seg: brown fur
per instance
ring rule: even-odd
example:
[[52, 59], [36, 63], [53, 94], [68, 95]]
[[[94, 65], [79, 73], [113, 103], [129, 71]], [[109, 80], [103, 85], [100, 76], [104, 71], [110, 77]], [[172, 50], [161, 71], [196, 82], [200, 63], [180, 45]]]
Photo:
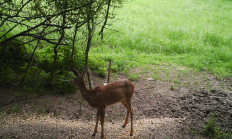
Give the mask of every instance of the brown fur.
[[101, 138], [104, 138], [104, 123], [105, 111], [106, 107], [110, 105], [115, 103], [120, 102], [127, 108], [127, 114], [125, 122], [123, 126], [124, 128], [127, 124], [128, 122], [129, 112], [131, 115], [131, 130], [130, 134], [132, 137], [133, 133], [133, 110], [132, 105], [131, 103], [133, 94], [135, 90], [135, 87], [129, 80], [125, 79], [118, 80], [112, 83], [108, 84], [104, 86], [99, 86], [93, 89], [88, 89], [86, 86], [85, 82], [85, 78], [86, 68], [84, 68], [81, 75], [79, 73], [77, 70], [73, 69], [75, 76], [71, 81], [72, 84], [78, 86], [84, 99], [89, 103], [91, 107], [97, 109], [97, 119], [93, 135], [94, 137], [97, 131], [98, 124], [99, 118], [101, 122]]

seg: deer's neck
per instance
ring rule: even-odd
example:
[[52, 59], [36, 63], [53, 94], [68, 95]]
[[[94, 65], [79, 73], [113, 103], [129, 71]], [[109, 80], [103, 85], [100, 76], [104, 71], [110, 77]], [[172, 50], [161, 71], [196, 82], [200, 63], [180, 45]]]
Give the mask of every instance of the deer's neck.
[[80, 83], [79, 81], [78, 87], [80, 90], [82, 95], [87, 102], [89, 102], [91, 97], [91, 94], [89, 89], [87, 88], [84, 80], [83, 79]]

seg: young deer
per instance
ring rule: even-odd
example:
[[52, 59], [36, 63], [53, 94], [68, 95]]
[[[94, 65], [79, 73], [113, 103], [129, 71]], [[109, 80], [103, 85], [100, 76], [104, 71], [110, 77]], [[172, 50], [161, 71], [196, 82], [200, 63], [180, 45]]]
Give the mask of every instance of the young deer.
[[85, 67], [82, 72], [82, 74], [78, 74], [80, 73], [75, 69], [73, 69], [75, 76], [71, 81], [72, 84], [78, 86], [84, 99], [89, 103], [91, 107], [97, 109], [97, 118], [95, 127], [93, 135], [94, 137], [97, 131], [98, 123], [98, 122], [100, 118], [101, 126], [101, 139], [105, 138], [104, 137], [104, 124], [105, 110], [107, 106], [115, 103], [120, 102], [127, 108], [127, 114], [125, 122], [122, 127], [124, 128], [127, 124], [128, 122], [129, 112], [131, 116], [131, 127], [130, 136], [133, 136], [133, 112], [132, 105], [131, 103], [133, 94], [135, 90], [135, 87], [129, 80], [125, 79], [119, 80], [111, 83], [104, 86], [99, 86], [93, 89], [87, 89], [85, 82], [85, 74], [87, 69]]

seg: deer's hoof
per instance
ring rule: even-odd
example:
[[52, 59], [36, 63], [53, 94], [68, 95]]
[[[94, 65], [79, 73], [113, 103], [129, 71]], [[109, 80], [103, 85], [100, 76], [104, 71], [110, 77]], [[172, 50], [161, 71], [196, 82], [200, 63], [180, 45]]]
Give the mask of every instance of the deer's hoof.
[[125, 128], [124, 124], [122, 127], [123, 128]]
[[130, 134], [130, 136], [133, 136], [133, 134]]
[[95, 134], [92, 134], [92, 137], [95, 137]]

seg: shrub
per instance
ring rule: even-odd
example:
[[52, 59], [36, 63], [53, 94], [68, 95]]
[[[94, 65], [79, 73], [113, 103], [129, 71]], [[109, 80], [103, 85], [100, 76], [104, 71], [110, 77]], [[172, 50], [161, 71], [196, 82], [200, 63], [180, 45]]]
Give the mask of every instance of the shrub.
[[0, 71], [1, 69], [0, 74], [1, 79], [0, 77], [0, 83], [2, 87], [6, 87], [11, 86], [16, 77], [15, 74], [15, 72], [8, 66], [4, 66], [0, 69]]

